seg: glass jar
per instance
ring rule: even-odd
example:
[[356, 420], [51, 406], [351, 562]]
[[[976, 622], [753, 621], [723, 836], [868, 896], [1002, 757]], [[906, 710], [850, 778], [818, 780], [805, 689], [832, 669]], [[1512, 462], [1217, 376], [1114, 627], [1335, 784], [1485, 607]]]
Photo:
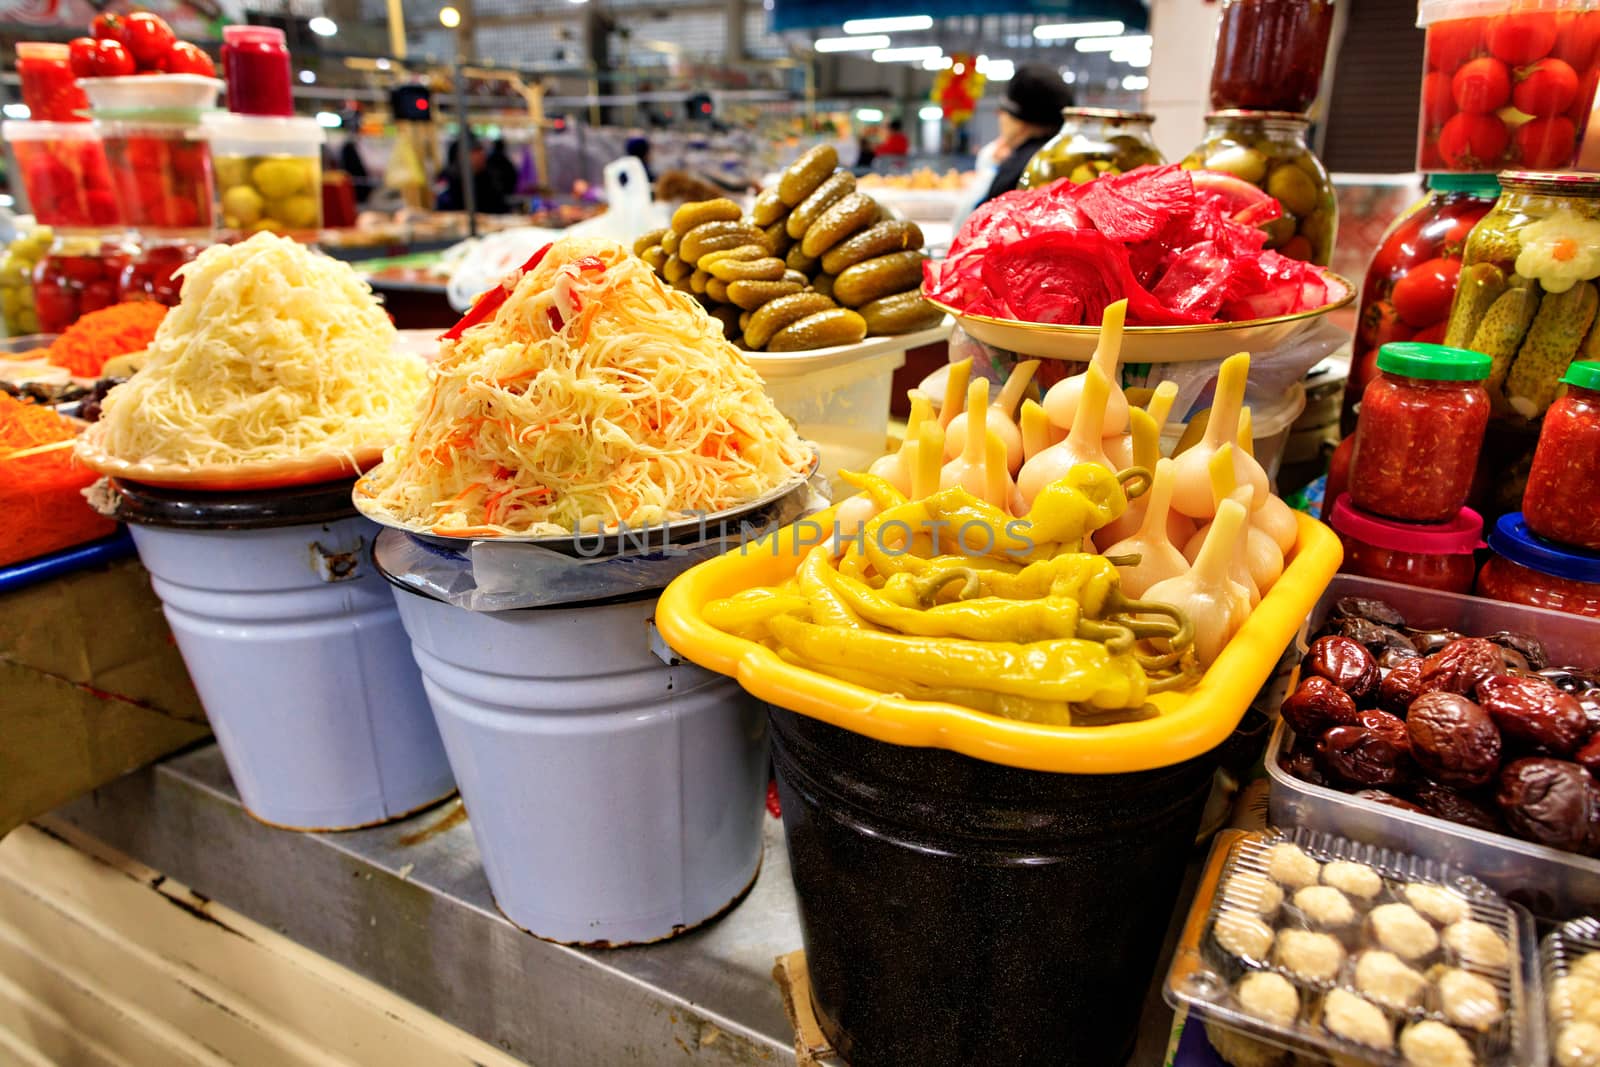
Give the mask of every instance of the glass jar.
[[53, 243], [54, 234], [49, 227], [41, 226], [9, 243], [0, 264], [0, 312], [3, 316], [7, 334], [14, 337], [38, 333], [40, 329], [32, 286], [32, 277], [34, 269]]
[[176, 308], [181, 292], [181, 280], [173, 277], [178, 268], [196, 258], [209, 242], [181, 237], [148, 240], [128, 261], [119, 278], [119, 299], [130, 302], [150, 301]]
[[314, 119], [299, 117], [280, 118], [216, 113], [206, 116], [205, 127], [213, 155], [223, 228], [232, 235], [244, 236], [265, 230], [314, 242], [322, 226], [322, 145], [326, 134]]
[[1334, 502], [1329, 522], [1343, 542], [1345, 555], [1340, 570], [1347, 573], [1421, 587], [1463, 594], [1472, 592], [1476, 569], [1472, 553], [1481, 546], [1483, 522], [1476, 512], [1463, 507], [1450, 521], [1432, 526], [1392, 522], [1359, 510], [1345, 493]]
[[1465, 347], [1470, 338], [1448, 337], [1446, 328], [1469, 232], [1495, 202], [1500, 190], [1493, 176], [1441, 174], [1428, 176], [1429, 195], [1391, 224], [1375, 252], [1362, 287], [1349, 376], [1346, 385], [1341, 416], [1342, 433], [1354, 432], [1355, 408], [1367, 383], [1376, 375], [1377, 351], [1386, 342], [1411, 340]]
[[84, 314], [119, 303], [121, 276], [129, 258], [129, 249], [119, 235], [58, 231], [48, 252], [33, 269], [33, 290], [39, 328], [43, 333], [60, 333]]
[[1308, 119], [1290, 112], [1228, 110], [1208, 114], [1205, 141], [1184, 159], [1182, 166], [1224, 172], [1260, 188], [1278, 200], [1284, 214], [1263, 226], [1269, 233], [1268, 247], [1290, 257], [1325, 266], [1330, 262], [1337, 221], [1337, 205], [1331, 176], [1307, 145]]
[[1378, 377], [1367, 387], [1359, 416], [1349, 479], [1353, 504], [1377, 516], [1409, 522], [1439, 523], [1455, 518], [1468, 499], [1489, 414], [1489, 402], [1481, 383], [1491, 366], [1488, 358], [1479, 353], [1413, 342], [1395, 342], [1382, 346], [1377, 359]]
[[1530, 534], [1520, 513], [1511, 513], [1501, 517], [1489, 535], [1488, 545], [1495, 555], [1485, 564], [1478, 577], [1476, 594], [1484, 598], [1600, 618], [1600, 555], [1561, 549]]
[[0, 135], [11, 145], [32, 213], [41, 224], [57, 227], [84, 229], [118, 226], [120, 213], [102, 140], [92, 124], [77, 122], [60, 123], [11, 120], [0, 126]]
[[1546, 412], [1523, 498], [1523, 513], [1528, 529], [1538, 536], [1575, 548], [1600, 552], [1600, 362], [1582, 361], [1571, 364], [1561, 381], [1569, 387], [1565, 395], [1555, 401]]
[[1417, 24], [1426, 28], [1425, 59], [1419, 120], [1417, 169], [1492, 172], [1508, 167], [1559, 169], [1580, 165], [1580, 150], [1600, 79], [1600, 11], [1588, 0], [1421, 0]]
[[1019, 184], [1020, 188], [1039, 187], [1064, 177], [1074, 184], [1083, 184], [1105, 173], [1119, 174], [1143, 165], [1161, 165], [1166, 161], [1155, 145], [1151, 132], [1154, 116], [1147, 113], [1117, 111], [1109, 108], [1063, 108], [1063, 123], [1059, 132], [1031, 158]]
[[23, 103], [28, 107], [31, 119], [38, 121], [75, 123], [87, 122], [88, 101], [70, 68], [69, 49], [67, 45], [38, 42], [19, 42], [16, 46], [17, 71]]
[[283, 30], [264, 26], [232, 25], [223, 28], [222, 59], [223, 73], [227, 86], [227, 110], [236, 114], [266, 116], [292, 116], [294, 112], [290, 79], [290, 59]]
[[1236, 108], [1303, 113], [1308, 110], [1318, 94], [1333, 21], [1333, 0], [1223, 0], [1218, 27], [1210, 92], [1211, 108], [1217, 110]]
[[213, 208], [214, 186], [210, 151], [197, 114], [158, 118], [120, 119], [99, 122], [125, 223], [142, 234], [182, 236], [211, 233], [214, 221]]

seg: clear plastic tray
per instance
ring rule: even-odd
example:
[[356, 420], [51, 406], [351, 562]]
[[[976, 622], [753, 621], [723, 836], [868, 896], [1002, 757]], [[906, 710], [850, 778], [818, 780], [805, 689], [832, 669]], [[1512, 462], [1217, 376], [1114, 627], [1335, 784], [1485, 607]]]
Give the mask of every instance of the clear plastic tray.
[[[1600, 911], [1600, 860], [1424, 815], [1397, 809], [1294, 778], [1279, 766], [1279, 753], [1291, 747], [1295, 732], [1280, 720], [1269, 744], [1265, 765], [1271, 780], [1270, 821], [1278, 826], [1304, 826], [1431, 858], [1469, 871], [1491, 887], [1546, 920], [1559, 921]], [[1402, 612], [1410, 625], [1423, 628], [1448, 626], [1468, 634], [1486, 634], [1504, 629], [1523, 631], [1542, 640], [1553, 664], [1587, 665], [1600, 660], [1600, 620], [1341, 574], [1336, 576], [1310, 616], [1307, 633], [1315, 632], [1339, 597], [1356, 596], [1384, 599]]]
[[[1296, 1052], [1327, 1055], [1337, 1062], [1412, 1067], [1400, 1052], [1402, 1037], [1412, 1027], [1431, 1021], [1460, 1034], [1480, 1067], [1523, 1067], [1544, 1062], [1544, 1029], [1538, 1013], [1539, 979], [1534, 923], [1524, 910], [1508, 904], [1476, 879], [1452, 866], [1318, 832], [1270, 829], [1262, 832], [1224, 834], [1214, 846], [1166, 981], [1165, 999], [1212, 1026], [1233, 1032], [1229, 1044], [1241, 1037]], [[1446, 932], [1453, 917], [1417, 906], [1411, 921], [1434, 931], [1434, 948], [1403, 957], [1414, 976], [1406, 995], [1382, 996], [1368, 974], [1365, 988], [1356, 975], [1361, 954], [1394, 947], [1375, 935], [1369, 918], [1380, 905], [1411, 905], [1418, 885], [1449, 891], [1454, 919], [1486, 924], [1505, 943], [1509, 960], [1502, 965], [1481, 958], [1463, 958]], [[1320, 925], [1298, 905], [1297, 884], [1325, 886], [1336, 878], [1322, 869], [1333, 860], [1361, 864], [1382, 879], [1374, 895], [1344, 892], [1354, 917], [1341, 925]], [[1240, 1002], [1239, 985], [1253, 974], [1277, 975], [1293, 988], [1299, 1008], [1291, 1021], [1269, 1019]], [[1310, 976], [1294, 968], [1285, 937], [1296, 930], [1325, 934], [1337, 941], [1342, 954], [1332, 976]], [[1259, 956], [1219, 942], [1217, 924], [1221, 916], [1249, 915], [1272, 930], [1272, 947]], [[1374, 1044], [1365, 1044], [1328, 1030], [1328, 1006], [1341, 1000], [1372, 1017]], [[1288, 877], [1273, 864], [1273, 848], [1292, 845], [1318, 864], [1304, 883]], [[1493, 989], [1493, 998], [1456, 988], [1463, 970]], [[1467, 1021], [1473, 1012], [1482, 1017], [1474, 1026]]]
[[1541, 968], [1551, 1062], [1559, 1067], [1569, 1067], [1600, 1062], [1600, 919], [1586, 917], [1567, 922], [1548, 934], [1541, 945]]

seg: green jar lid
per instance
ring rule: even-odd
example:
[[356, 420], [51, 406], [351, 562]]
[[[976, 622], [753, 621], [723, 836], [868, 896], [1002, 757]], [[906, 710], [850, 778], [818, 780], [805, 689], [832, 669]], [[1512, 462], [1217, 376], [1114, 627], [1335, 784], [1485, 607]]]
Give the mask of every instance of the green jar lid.
[[1377, 362], [1378, 370], [1407, 377], [1445, 381], [1482, 381], [1489, 375], [1493, 360], [1487, 355], [1468, 350], [1433, 344], [1414, 342], [1389, 342], [1380, 347]]
[[1470, 193], [1488, 199], [1498, 198], [1501, 191], [1497, 176], [1492, 173], [1429, 173], [1427, 177], [1427, 186], [1430, 191], [1452, 193]]
[[1583, 389], [1600, 391], [1600, 362], [1592, 361], [1580, 361], [1571, 363], [1560, 382]]

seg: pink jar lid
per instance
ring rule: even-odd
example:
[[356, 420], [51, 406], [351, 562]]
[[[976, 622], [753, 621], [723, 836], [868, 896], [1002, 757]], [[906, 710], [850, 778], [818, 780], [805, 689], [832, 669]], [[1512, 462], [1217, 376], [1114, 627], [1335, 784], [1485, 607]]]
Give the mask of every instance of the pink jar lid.
[[1445, 555], [1470, 554], [1483, 546], [1481, 538], [1483, 527], [1481, 516], [1470, 508], [1463, 507], [1453, 519], [1440, 523], [1425, 524], [1398, 522], [1379, 517], [1358, 509], [1351, 501], [1348, 492], [1336, 498], [1329, 520], [1330, 524], [1336, 531], [1379, 548], [1419, 555]]

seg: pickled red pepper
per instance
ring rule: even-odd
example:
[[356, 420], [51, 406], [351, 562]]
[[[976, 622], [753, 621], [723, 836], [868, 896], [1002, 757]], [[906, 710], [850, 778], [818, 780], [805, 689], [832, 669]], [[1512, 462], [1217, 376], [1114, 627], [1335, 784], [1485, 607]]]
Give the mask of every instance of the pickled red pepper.
[[1528, 528], [1536, 535], [1572, 547], [1600, 552], [1600, 362], [1582, 361], [1571, 364], [1561, 381], [1569, 388], [1565, 396], [1555, 401], [1546, 412], [1523, 499], [1523, 512]]

